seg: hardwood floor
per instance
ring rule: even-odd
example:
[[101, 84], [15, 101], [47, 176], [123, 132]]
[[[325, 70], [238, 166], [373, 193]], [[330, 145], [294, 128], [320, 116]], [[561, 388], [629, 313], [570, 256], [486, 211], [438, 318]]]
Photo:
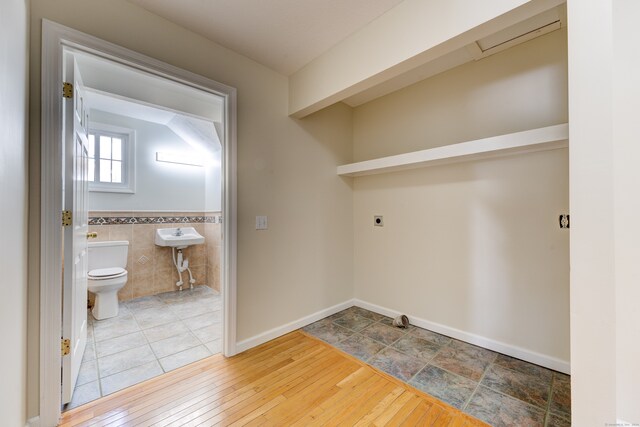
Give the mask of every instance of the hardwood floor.
[[64, 413], [60, 426], [210, 426], [214, 425], [251, 426], [359, 426], [370, 425], [441, 426], [484, 426], [487, 425], [367, 365], [300, 331], [296, 331], [231, 358], [216, 355]]

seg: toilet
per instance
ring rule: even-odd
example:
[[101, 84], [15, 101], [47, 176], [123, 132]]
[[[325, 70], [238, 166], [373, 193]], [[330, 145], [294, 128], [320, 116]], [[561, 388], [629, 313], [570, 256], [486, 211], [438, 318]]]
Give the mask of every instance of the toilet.
[[88, 242], [88, 291], [95, 294], [95, 302], [92, 313], [96, 320], [101, 320], [117, 316], [118, 314], [118, 291], [123, 288], [128, 279], [126, 268], [129, 242], [127, 241], [105, 241], [101, 242]]

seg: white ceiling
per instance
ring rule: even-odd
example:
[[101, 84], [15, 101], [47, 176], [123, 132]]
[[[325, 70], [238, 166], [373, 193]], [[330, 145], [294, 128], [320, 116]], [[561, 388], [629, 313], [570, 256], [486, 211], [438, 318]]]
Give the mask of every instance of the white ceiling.
[[195, 116], [182, 113], [162, 107], [89, 88], [86, 88], [87, 102], [91, 109], [151, 122], [165, 126], [190, 145], [201, 153], [215, 153], [221, 151], [221, 143], [213, 121], [203, 119]]
[[147, 10], [286, 75], [290, 75], [345, 38], [401, 2], [403, 0], [180, 0], [128, 0]]

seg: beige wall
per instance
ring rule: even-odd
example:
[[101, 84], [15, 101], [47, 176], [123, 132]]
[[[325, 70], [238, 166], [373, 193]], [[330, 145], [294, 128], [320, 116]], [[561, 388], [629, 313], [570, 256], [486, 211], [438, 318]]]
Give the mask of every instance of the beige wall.
[[640, 242], [640, 225], [637, 220], [640, 213], [640, 199], [637, 192], [640, 187], [640, 172], [638, 165], [640, 150], [637, 139], [640, 134], [640, 122], [637, 117], [640, 107], [640, 56], [634, 45], [640, 37], [640, 29], [637, 24], [640, 13], [640, 2], [631, 0], [613, 2], [614, 33], [614, 73], [613, 77], [614, 147], [614, 176], [616, 291], [616, 311], [617, 419], [640, 424], [640, 366], [637, 359], [640, 354], [640, 285], [640, 270], [638, 264], [638, 242]]
[[[40, 53], [41, 19], [46, 18], [232, 86], [238, 88], [238, 341], [352, 298], [352, 195], [349, 182], [335, 176], [335, 166], [351, 161], [351, 110], [343, 105], [337, 105], [299, 122], [288, 117], [288, 83], [286, 77], [143, 10], [123, 0], [104, 1], [94, 0], [34, 0], [32, 4], [31, 84], [33, 89], [31, 96], [31, 168], [32, 172], [31, 225], [37, 229], [39, 222], [39, 145]], [[29, 352], [29, 414], [37, 413], [38, 353], [37, 338]], [[38, 242], [33, 238], [30, 253], [32, 261], [30, 287], [37, 290]], [[31, 336], [37, 337], [37, 291], [30, 298]], [[256, 215], [269, 215], [269, 229], [261, 232], [254, 229]]]
[[290, 113], [300, 117], [347, 98], [416, 69], [429, 62], [438, 59], [486, 36], [560, 4], [563, 0], [496, 0], [477, 2], [465, 0], [431, 1], [419, 0], [405, 0], [396, 6], [323, 53], [299, 70], [290, 76]]
[[[450, 327], [563, 360], [569, 361], [569, 232], [558, 227], [558, 214], [568, 213], [568, 154], [566, 149], [504, 158], [462, 163], [358, 178], [354, 178], [355, 292], [356, 298]], [[464, 65], [354, 109], [354, 159], [362, 160], [567, 122], [567, 96], [566, 31], [560, 30], [474, 63]], [[375, 214], [384, 215], [384, 228], [372, 227]]]
[[28, 145], [27, 133], [28, 119], [27, 114], [28, 92], [28, 2], [24, 0], [3, 1], [0, 14], [0, 116], [0, 194], [0, 217], [4, 223], [0, 247], [0, 269], [2, 276], [0, 283], [0, 327], [1, 335], [11, 347], [0, 355], [0, 400], [2, 404], [1, 425], [24, 427], [26, 415], [27, 289], [27, 194], [28, 189], [27, 162]]
[[634, 46], [640, 35], [637, 24], [640, 8], [637, 1], [572, 0], [568, 2], [570, 85], [569, 89], [570, 121], [571, 207], [577, 221], [571, 235], [571, 296], [572, 406], [572, 420], [575, 425], [601, 425], [619, 422], [640, 423], [640, 370], [637, 363], [640, 350], [640, 325], [638, 321], [638, 302], [640, 298], [638, 283], [638, 245], [640, 230], [637, 221], [640, 210], [637, 191], [640, 181], [637, 114], [640, 91], [639, 69], [640, 59]]
[[570, 164], [570, 201], [572, 213], [571, 252], [571, 286], [572, 422], [576, 425], [603, 425], [616, 422], [616, 316], [614, 231], [612, 109], [612, 1], [590, 0], [574, 0], [568, 2], [567, 9], [570, 25], [568, 39], [569, 48]]

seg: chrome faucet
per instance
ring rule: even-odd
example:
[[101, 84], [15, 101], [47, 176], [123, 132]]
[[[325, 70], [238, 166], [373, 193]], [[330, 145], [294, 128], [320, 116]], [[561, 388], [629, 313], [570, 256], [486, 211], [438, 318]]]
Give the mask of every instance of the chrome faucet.
[[177, 228], [176, 233], [175, 231], [174, 236], [182, 236], [184, 234], [181, 229], [182, 228]]

